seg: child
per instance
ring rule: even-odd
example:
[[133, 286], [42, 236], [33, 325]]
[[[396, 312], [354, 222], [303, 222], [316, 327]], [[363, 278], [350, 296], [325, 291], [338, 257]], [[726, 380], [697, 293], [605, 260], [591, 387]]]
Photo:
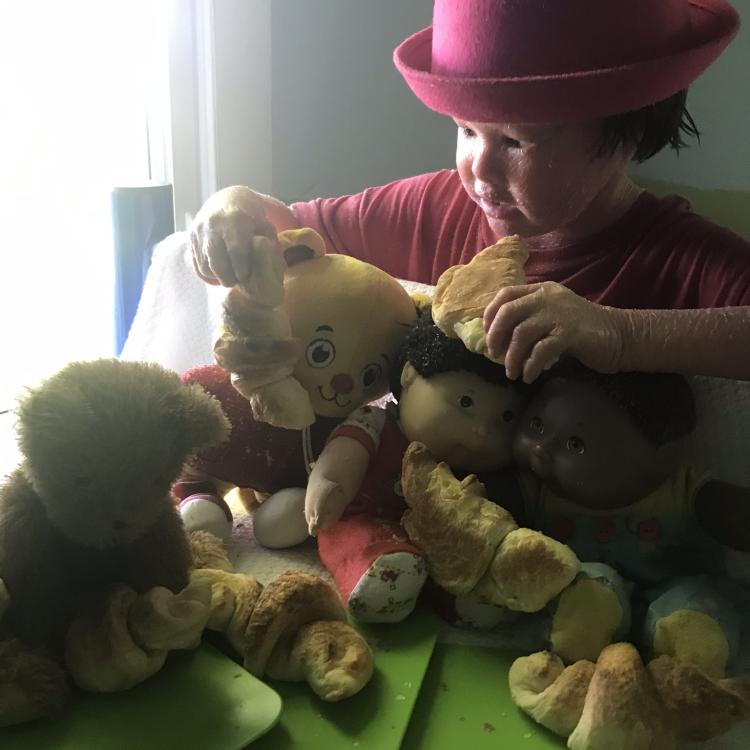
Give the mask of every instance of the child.
[[709, 66], [737, 33], [738, 15], [725, 0], [653, 2], [649, 0], [569, 0], [564, 3], [504, 0], [436, 0], [433, 26], [409, 37], [395, 50], [395, 63], [416, 95], [431, 108], [454, 119], [458, 127], [457, 168], [405, 179], [355, 195], [287, 205], [244, 187], [225, 188], [207, 201], [197, 216], [190, 232], [196, 270], [208, 282], [232, 285], [250, 273], [246, 249], [253, 235], [307, 225], [321, 233], [330, 252], [349, 252], [401, 278], [433, 283], [448, 266], [465, 262], [500, 237], [518, 232], [530, 246], [526, 285], [504, 289], [487, 309], [484, 320], [491, 355], [504, 357], [509, 377], [531, 382], [562, 355], [573, 356], [598, 371], [666, 371], [750, 379], [750, 349], [744, 343], [750, 334], [750, 243], [693, 213], [685, 200], [672, 196], [661, 200], [639, 189], [626, 174], [629, 162], [648, 159], [667, 145], [679, 150], [683, 135], [698, 133], [685, 107], [687, 86]]

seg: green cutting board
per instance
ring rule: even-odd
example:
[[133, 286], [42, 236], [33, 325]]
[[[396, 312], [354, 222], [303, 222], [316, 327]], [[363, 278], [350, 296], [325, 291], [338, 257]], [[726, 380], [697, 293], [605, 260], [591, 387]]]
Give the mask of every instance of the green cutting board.
[[356, 696], [338, 703], [327, 703], [317, 698], [305, 683], [298, 684], [275, 682], [270, 683], [282, 697], [284, 706], [279, 722], [269, 733], [252, 745], [252, 750], [330, 750], [347, 749], [398, 750], [412, 714], [442, 623], [427, 607], [421, 606], [406, 620], [399, 624], [357, 626], [374, 649], [375, 672], [371, 681]]
[[278, 720], [282, 704], [278, 694], [211, 646], [204, 644], [193, 652], [171, 654], [164, 668], [154, 676], [135, 688], [124, 692], [106, 695], [80, 694], [69, 714], [62, 720], [53, 724], [30, 724], [0, 730], [0, 750], [238, 750], [269, 730]]
[[565, 741], [532, 721], [513, 704], [507, 681], [508, 669], [518, 655], [504, 650], [439, 643], [436, 647], [401, 750], [454, 750], [459, 747], [474, 750], [497, 750], [502, 747], [511, 750], [560, 750], [566, 747]]

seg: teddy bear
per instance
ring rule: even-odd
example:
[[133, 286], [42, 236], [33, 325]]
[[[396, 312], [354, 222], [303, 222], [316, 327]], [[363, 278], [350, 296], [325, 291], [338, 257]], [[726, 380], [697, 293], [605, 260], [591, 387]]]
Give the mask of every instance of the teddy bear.
[[[331, 431], [354, 409], [387, 393], [389, 374], [398, 346], [416, 317], [416, 304], [398, 282], [383, 271], [350, 256], [326, 253], [322, 238], [310, 229], [281, 231], [275, 241], [259, 237], [254, 239], [253, 274], [248, 282], [229, 291], [224, 304], [221, 329], [214, 347], [217, 364], [194, 368], [183, 375], [185, 384], [198, 384], [219, 400], [233, 427], [228, 441], [198, 452], [174, 487], [187, 529], [209, 529], [225, 535], [231, 526], [231, 512], [222, 497], [229, 488], [240, 487], [242, 500], [255, 515], [255, 532], [258, 542], [270, 547], [298, 544], [308, 536], [301, 511], [309, 472]], [[284, 526], [275, 522], [273, 493], [298, 488], [295, 498], [300, 524]]]
[[67, 630], [76, 616], [88, 611], [94, 616], [113, 585], [126, 585], [138, 596], [158, 586], [176, 594], [189, 585], [190, 550], [169, 489], [190, 452], [224, 437], [229, 427], [218, 403], [197, 387], [185, 387], [177, 375], [155, 365], [104, 360], [71, 363], [22, 397], [17, 410], [17, 430], [23, 461], [0, 488], [0, 575], [6, 594], [0, 629], [0, 724], [41, 716], [56, 716], [62, 711], [69, 691], [63, 665]]
[[229, 427], [218, 403], [198, 386], [185, 387], [177, 374], [147, 363], [98, 360], [71, 364], [25, 395], [18, 408], [18, 433], [24, 461], [0, 489], [0, 726], [61, 715], [70, 699], [70, 683], [86, 691], [107, 692], [128, 689], [160, 670], [170, 650], [196, 647], [205, 628], [223, 631], [251, 671], [292, 680], [306, 679], [325, 700], [340, 700], [359, 690], [372, 676], [372, 654], [364, 639], [345, 622], [345, 614], [332, 588], [317, 577], [289, 571], [264, 588], [251, 576], [234, 573], [219, 540], [205, 531], [186, 536], [170, 487], [191, 451], [226, 436]]

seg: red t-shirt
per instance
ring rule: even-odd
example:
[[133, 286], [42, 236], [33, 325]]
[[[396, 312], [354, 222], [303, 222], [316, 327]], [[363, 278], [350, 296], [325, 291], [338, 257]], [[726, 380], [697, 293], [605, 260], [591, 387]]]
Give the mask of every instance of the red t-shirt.
[[[525, 267], [528, 283], [549, 280], [562, 283], [581, 296], [599, 303], [626, 308], [659, 309], [750, 305], [750, 242], [694, 213], [686, 200], [675, 195], [660, 199], [644, 191], [621, 220], [593, 236], [569, 245], [551, 245], [533, 249]], [[468, 261], [479, 251], [497, 241], [480, 209], [465, 193], [455, 170], [444, 170], [401, 180], [354, 195], [292, 204], [292, 209], [300, 223], [321, 233], [330, 251], [348, 254], [378, 266], [397, 278], [433, 284], [447, 267]]]

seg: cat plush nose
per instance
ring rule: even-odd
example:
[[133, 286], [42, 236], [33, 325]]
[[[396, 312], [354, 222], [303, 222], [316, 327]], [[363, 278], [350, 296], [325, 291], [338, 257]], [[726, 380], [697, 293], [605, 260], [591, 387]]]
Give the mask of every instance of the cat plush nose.
[[332, 378], [330, 383], [335, 392], [339, 394], [349, 394], [354, 388], [354, 380], [349, 374], [337, 374]]

